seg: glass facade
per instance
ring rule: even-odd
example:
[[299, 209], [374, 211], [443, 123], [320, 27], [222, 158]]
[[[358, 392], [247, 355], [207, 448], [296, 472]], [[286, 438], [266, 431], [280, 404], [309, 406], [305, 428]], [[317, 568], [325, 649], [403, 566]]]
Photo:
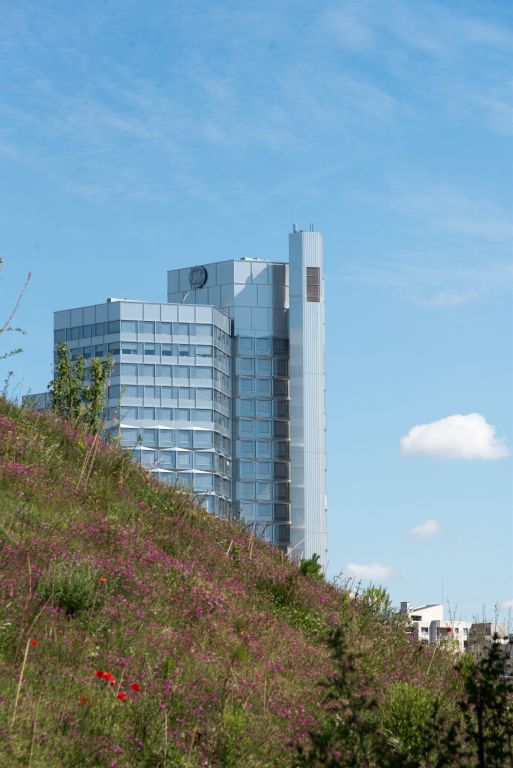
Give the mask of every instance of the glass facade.
[[[232, 344], [229, 318], [214, 307], [185, 307], [112, 300], [103, 305], [56, 313], [55, 345], [65, 340], [74, 358], [83, 354], [85, 359], [112, 356], [114, 366], [108, 389], [105, 416], [105, 430], [119, 437], [122, 447], [131, 451], [133, 457], [165, 483], [186, 485], [198, 494], [207, 509], [223, 517], [232, 516]], [[159, 320], [134, 319], [145, 314], [159, 315]], [[161, 319], [171, 313], [175, 316], [174, 320]], [[97, 321], [103, 315], [117, 318]], [[93, 314], [96, 322], [85, 322]]]

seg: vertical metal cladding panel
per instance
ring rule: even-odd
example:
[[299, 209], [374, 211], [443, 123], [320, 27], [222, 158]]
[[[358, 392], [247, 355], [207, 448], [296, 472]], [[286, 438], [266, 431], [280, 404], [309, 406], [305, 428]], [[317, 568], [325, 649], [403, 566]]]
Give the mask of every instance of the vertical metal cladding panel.
[[293, 232], [289, 238], [290, 290], [290, 380], [291, 402], [291, 458], [292, 516], [291, 539], [292, 554], [296, 557], [311, 557], [314, 553], [319, 555], [322, 565], [326, 568], [327, 556], [327, 533], [325, 499], [325, 478], [326, 464], [325, 441], [325, 383], [324, 360], [324, 294], [322, 274], [323, 260], [322, 236], [316, 232]]

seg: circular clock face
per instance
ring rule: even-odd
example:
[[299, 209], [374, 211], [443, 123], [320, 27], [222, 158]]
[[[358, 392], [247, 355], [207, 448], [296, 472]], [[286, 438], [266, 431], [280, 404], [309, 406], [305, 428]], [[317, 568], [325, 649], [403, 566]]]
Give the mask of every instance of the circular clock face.
[[190, 269], [189, 275], [189, 279], [190, 285], [192, 289], [197, 289], [201, 288], [205, 285], [208, 276], [205, 268], [201, 266], [197, 266]]

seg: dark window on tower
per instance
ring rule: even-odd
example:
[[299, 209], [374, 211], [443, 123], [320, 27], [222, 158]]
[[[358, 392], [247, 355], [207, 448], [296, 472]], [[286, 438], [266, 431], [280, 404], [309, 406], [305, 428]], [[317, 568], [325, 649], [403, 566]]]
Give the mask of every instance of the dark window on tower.
[[307, 280], [306, 291], [307, 295], [306, 297], [308, 302], [320, 302], [320, 267], [306, 267], [306, 274]]

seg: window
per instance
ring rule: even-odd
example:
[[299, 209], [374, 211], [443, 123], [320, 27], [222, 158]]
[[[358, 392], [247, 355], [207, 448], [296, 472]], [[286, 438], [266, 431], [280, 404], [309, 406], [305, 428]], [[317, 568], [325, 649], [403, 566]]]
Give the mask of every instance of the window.
[[104, 332], [104, 324], [102, 323], [96, 323], [94, 326], [94, 335], [97, 336], [103, 336]]
[[138, 355], [142, 354], [142, 344], [136, 342], [126, 341], [121, 341], [121, 354], [126, 355]]
[[121, 333], [125, 333], [136, 334], [137, 330], [137, 321], [131, 320], [121, 320], [120, 327], [121, 325]]
[[247, 435], [252, 436], [255, 431], [255, 422], [249, 420], [241, 419], [239, 422], [239, 431], [241, 435]]
[[288, 418], [289, 414], [289, 406], [288, 401], [274, 401], [274, 416], [281, 418]]
[[155, 372], [155, 366], [148, 364], [138, 364], [138, 374], [139, 378], [154, 378]]
[[169, 365], [155, 365], [156, 373], [156, 378], [160, 378], [169, 379], [172, 377], [172, 367]]
[[128, 407], [124, 406], [121, 411], [121, 416], [122, 420], [137, 420], [138, 416], [136, 407]]
[[212, 475], [208, 474], [194, 474], [193, 486], [194, 490], [199, 491], [209, 491], [213, 489], [213, 480]]
[[193, 345], [183, 344], [179, 344], [178, 347], [178, 356], [182, 358], [185, 357], [189, 358], [193, 356]]
[[281, 376], [285, 377], [288, 376], [288, 360], [284, 359], [273, 359], [274, 374], [277, 376]]
[[189, 334], [189, 324], [187, 323], [173, 323], [173, 333], [174, 335], [183, 336], [188, 336]]
[[265, 480], [272, 480], [272, 466], [271, 462], [267, 462], [257, 462], [257, 478]]
[[275, 458], [280, 459], [289, 459], [289, 444], [286, 442], [280, 442], [274, 441], [274, 454]]
[[144, 354], [147, 356], [151, 356], [160, 355], [160, 344], [157, 344], [149, 342], [144, 342]]
[[256, 444], [256, 454], [258, 458], [271, 458], [272, 454], [272, 442], [258, 441]]
[[255, 441], [241, 441], [239, 444], [239, 454], [241, 458], [243, 457], [250, 458], [255, 457]]
[[238, 499], [245, 500], [250, 500], [255, 498], [255, 483], [247, 482], [241, 482], [237, 484], [237, 495]]
[[171, 334], [171, 323], [169, 322], [157, 322], [156, 325], [155, 330], [156, 334], [161, 335], [165, 335], [170, 336]]
[[256, 359], [255, 364], [256, 362], [256, 371], [257, 375], [264, 376], [271, 376], [271, 359]]
[[104, 331], [107, 334], [111, 335], [115, 334], [119, 334], [120, 330], [120, 321], [111, 321], [109, 322], [104, 324]]
[[212, 379], [212, 369], [208, 367], [198, 366], [191, 368], [191, 378], [196, 379]]
[[173, 421], [173, 408], [156, 408], [156, 418], [160, 421], [166, 421], [170, 422]]
[[102, 358], [106, 357], [108, 353], [108, 348], [106, 344], [102, 344], [100, 345], [96, 345], [95, 350], [95, 357]]
[[180, 387], [179, 389], [180, 405], [195, 405], [195, 390], [191, 388], [187, 387]]
[[289, 501], [289, 484], [285, 483], [274, 483], [274, 499], [281, 501]]
[[256, 424], [257, 435], [261, 436], [272, 437], [272, 421], [257, 421]]
[[138, 330], [139, 334], [150, 335], [154, 335], [155, 327], [155, 323], [150, 321], [138, 321]]
[[176, 430], [176, 443], [177, 447], [192, 448], [192, 431], [188, 430]]
[[213, 326], [209, 324], [201, 324], [197, 323], [195, 329], [197, 336], [203, 336], [212, 337], [213, 333]]
[[[177, 403], [178, 401], [179, 388], [177, 387], [163, 386], [161, 389], [162, 402], [167, 401], [172, 401]], [[161, 368], [164, 366], [157, 366], [157, 368]]]
[[239, 337], [238, 344], [240, 354], [254, 354], [254, 340], [251, 338], [243, 337]]
[[276, 379], [273, 382], [273, 392], [274, 396], [282, 397], [286, 397], [288, 393], [288, 382], [284, 380]]
[[193, 431], [194, 443], [194, 448], [209, 448], [213, 447], [213, 433], [209, 431], [197, 430]]
[[137, 429], [133, 428], [121, 428], [121, 446], [132, 446], [136, 444], [137, 440]]
[[238, 363], [238, 367], [240, 375], [254, 375], [254, 360], [250, 358], [239, 358]]
[[272, 500], [273, 487], [272, 483], [261, 482], [257, 482], [257, 498], [267, 500]]
[[198, 469], [202, 469], [204, 470], [208, 469], [212, 469], [214, 465], [214, 454], [205, 452], [194, 452], [194, 467]]
[[156, 462], [156, 457], [157, 455], [155, 451], [149, 450], [140, 451], [140, 461], [143, 466], [153, 466]]
[[271, 338], [255, 338], [255, 353], [258, 355], [266, 355], [271, 354]]
[[120, 368], [121, 376], [126, 376], [135, 377], [137, 374], [137, 364], [129, 363], [121, 363]]
[[90, 359], [94, 357], [95, 347], [93, 346], [86, 346], [82, 348], [82, 352], [84, 359]]
[[191, 421], [202, 421], [211, 422], [213, 419], [213, 414], [212, 410], [208, 409], [191, 409]]
[[145, 401], [152, 401], [156, 400], [160, 401], [160, 387], [150, 386], [145, 386], [143, 387]]
[[161, 346], [161, 352], [162, 356], [177, 356], [177, 345], [169, 343], [163, 343]]
[[268, 503], [257, 503], [257, 512], [258, 520], [272, 520], [272, 505]]
[[[67, 337], [67, 340], [78, 340], [79, 338], [79, 327], [74, 327], [70, 329], [68, 329]], [[103, 328], [103, 323], [102, 326]]]
[[237, 400], [238, 412], [239, 416], [246, 417], [251, 417], [255, 415], [255, 404], [253, 400], [246, 399], [246, 400]]
[[259, 417], [270, 418], [272, 415], [272, 400], [256, 400], [256, 415]]
[[259, 395], [272, 395], [272, 379], [256, 379], [255, 381], [256, 389], [256, 393]]
[[91, 334], [92, 326], [90, 325], [85, 325], [81, 327], [80, 328], [79, 335], [80, 339], [87, 339], [91, 338]]
[[204, 358], [211, 358], [212, 356], [212, 346], [204, 345], [196, 345], [196, 356]]
[[240, 516], [246, 520], [250, 521], [254, 520], [255, 516], [255, 505], [251, 503], [241, 502], [240, 505]]
[[253, 379], [245, 378], [239, 378], [239, 392], [242, 394], [254, 394], [254, 389], [255, 382]]
[[274, 479], [279, 480], [288, 480], [289, 476], [288, 464], [281, 462], [274, 462]]
[[63, 342], [66, 341], [66, 330], [64, 329], [54, 330], [54, 339], [55, 343]]
[[274, 432], [275, 436], [280, 437], [286, 437], [288, 434], [288, 422], [284, 421], [274, 421]]
[[210, 388], [198, 388], [194, 391], [196, 391], [196, 399], [199, 404], [200, 400], [203, 403], [212, 402], [213, 398], [213, 390]]
[[273, 351], [275, 355], [284, 355], [288, 354], [288, 340], [279, 338], [273, 338]]
[[189, 409], [185, 408], [175, 408], [174, 411], [174, 419], [177, 421], [189, 421]]
[[244, 479], [254, 479], [255, 475], [255, 466], [253, 462], [240, 460], [240, 477]]
[[142, 429], [142, 444], [147, 447], [152, 447], [157, 446], [157, 439], [158, 431], [155, 429]]
[[177, 469], [187, 469], [192, 468], [192, 456], [193, 456], [192, 452], [186, 451], [178, 451], [176, 454], [176, 465]]
[[138, 407], [138, 418], [144, 420], [154, 420], [155, 414], [154, 408], [148, 407]]
[[159, 454], [158, 463], [160, 467], [170, 469], [174, 469], [176, 465], [176, 455], [174, 451], [160, 451]]
[[121, 342], [117, 341], [116, 342], [112, 342], [108, 344], [108, 354], [112, 356], [121, 354], [120, 353], [120, 343]]
[[119, 385], [112, 385], [108, 387], [108, 398], [111, 399], [119, 399], [120, 397], [121, 389]]
[[288, 504], [278, 503], [274, 505], [274, 519], [278, 521], [289, 520], [289, 509]]
[[173, 447], [175, 444], [175, 431], [168, 429], [160, 429], [159, 432], [159, 445], [162, 447]]

